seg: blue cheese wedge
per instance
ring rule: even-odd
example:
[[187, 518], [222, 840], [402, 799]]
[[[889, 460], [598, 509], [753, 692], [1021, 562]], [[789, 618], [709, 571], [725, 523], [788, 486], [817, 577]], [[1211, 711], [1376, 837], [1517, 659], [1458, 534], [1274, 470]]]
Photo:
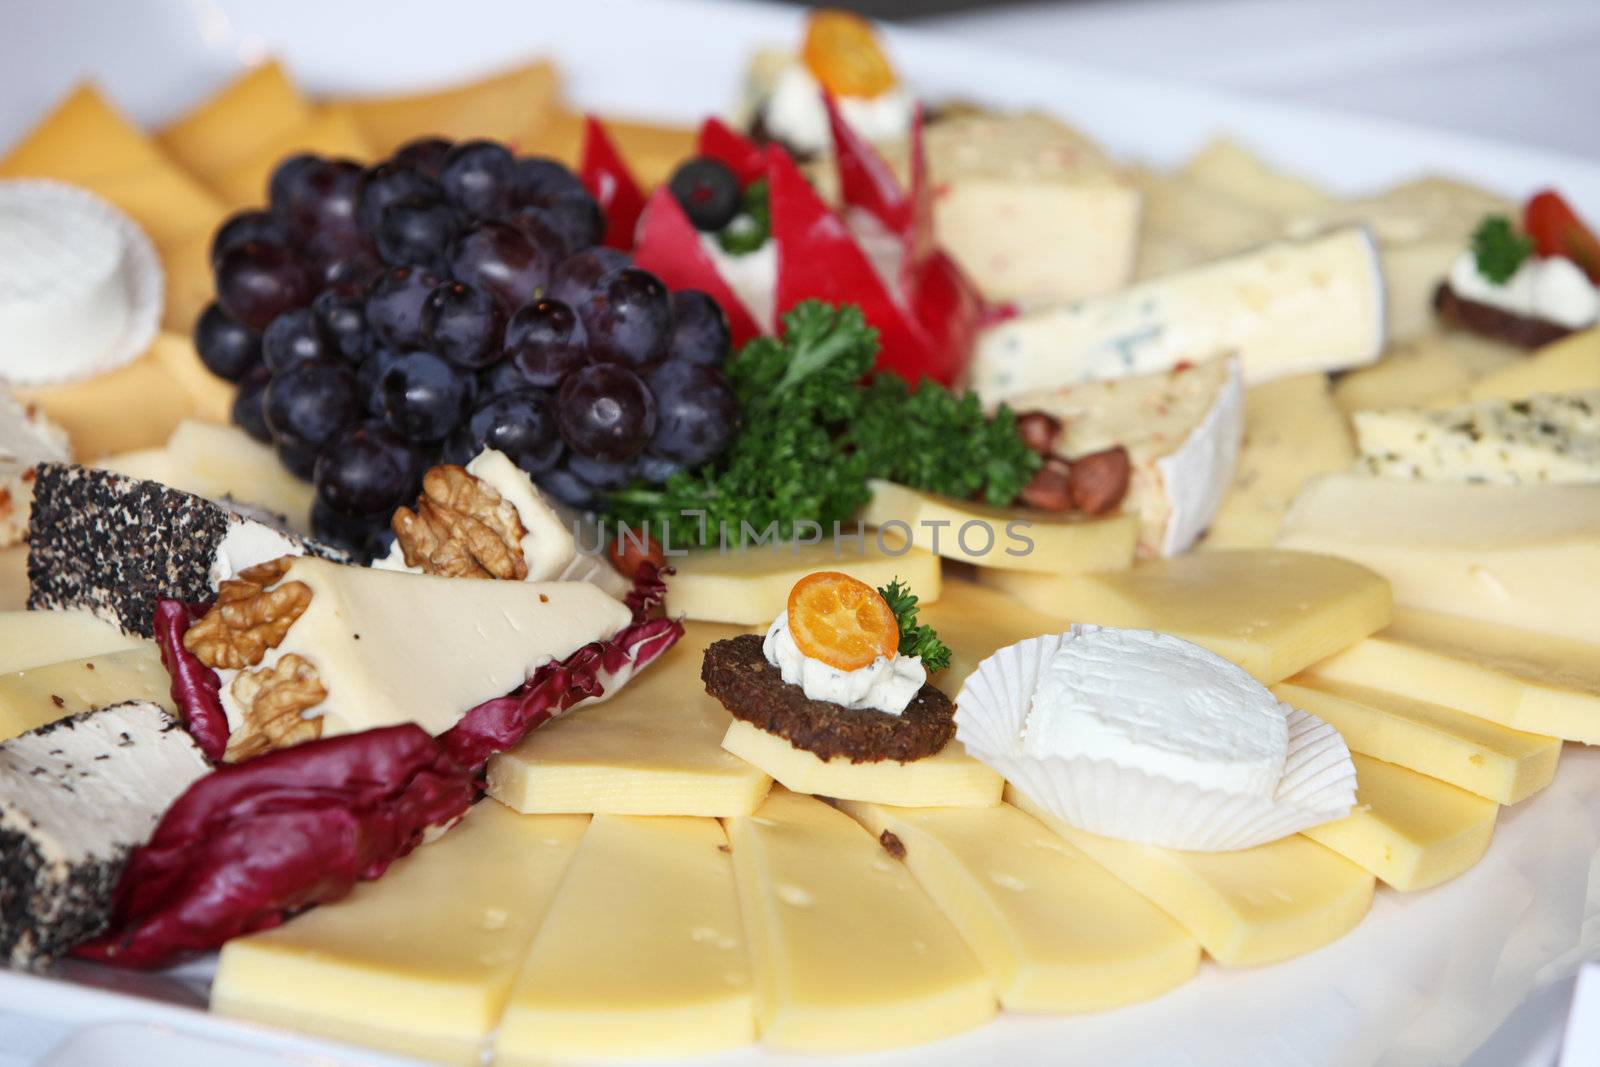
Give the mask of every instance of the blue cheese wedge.
[[42, 462], [63, 462], [69, 459], [69, 443], [65, 431], [45, 417], [35, 406], [16, 400], [0, 379], [0, 548], [15, 544], [26, 538], [37, 467]]
[[144, 843], [174, 799], [210, 769], [198, 747], [176, 719], [152, 703], [132, 702], [101, 708], [39, 728], [0, 745], [0, 953], [15, 967], [44, 964], [104, 929], [110, 913], [113, 891], [132, 848]]
[[989, 406], [1032, 391], [1157, 372], [1231, 351], [1239, 357], [1247, 386], [1300, 373], [1346, 369], [1373, 363], [1383, 351], [1385, 314], [1382, 277], [1373, 240], [1364, 228], [1352, 227], [1304, 241], [1283, 241], [1098, 297], [1025, 314], [987, 328], [979, 337], [969, 383]]
[[1359, 411], [1352, 417], [1359, 443], [1361, 467], [1383, 477], [1435, 482], [1464, 482], [1514, 485], [1544, 483], [1600, 483], [1600, 390], [1559, 394], [1541, 394], [1522, 400], [1491, 400], [1438, 410], [1400, 409]]

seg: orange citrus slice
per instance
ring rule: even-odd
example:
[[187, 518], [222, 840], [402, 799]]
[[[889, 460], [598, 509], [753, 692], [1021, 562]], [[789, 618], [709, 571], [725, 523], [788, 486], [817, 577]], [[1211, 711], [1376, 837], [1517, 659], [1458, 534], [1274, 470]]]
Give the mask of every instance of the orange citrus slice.
[[815, 12], [809, 21], [802, 52], [804, 62], [821, 85], [836, 96], [875, 97], [893, 88], [896, 83], [895, 74], [878, 41], [874, 28], [870, 22], [850, 12], [834, 9], [823, 9]]
[[879, 657], [891, 657], [897, 652], [899, 640], [898, 621], [881, 595], [868, 584], [840, 572], [823, 571], [808, 575], [794, 585], [788, 599], [787, 609], [790, 632], [797, 647], [806, 656], [841, 670], [856, 670], [870, 665]]

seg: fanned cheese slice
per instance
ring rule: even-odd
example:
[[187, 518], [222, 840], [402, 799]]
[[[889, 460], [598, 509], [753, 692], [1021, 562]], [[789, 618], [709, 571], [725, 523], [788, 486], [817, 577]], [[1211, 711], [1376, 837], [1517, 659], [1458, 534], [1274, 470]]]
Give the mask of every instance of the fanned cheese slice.
[[9, 611], [0, 613], [0, 673], [12, 673], [74, 659], [151, 646], [141, 638], [123, 633], [120, 629], [84, 609], [56, 611]]
[[153, 704], [172, 712], [171, 683], [156, 646], [149, 642], [141, 642], [135, 647], [59, 662], [0, 676], [0, 741], [57, 721], [65, 717], [129, 701]]

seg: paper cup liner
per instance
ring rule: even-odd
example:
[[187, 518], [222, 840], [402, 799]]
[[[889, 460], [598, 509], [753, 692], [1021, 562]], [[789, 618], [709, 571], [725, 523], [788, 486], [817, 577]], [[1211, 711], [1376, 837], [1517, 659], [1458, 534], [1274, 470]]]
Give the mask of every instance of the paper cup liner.
[[1356, 773], [1344, 740], [1332, 726], [1307, 712], [1285, 706], [1288, 725], [1288, 747], [1283, 774], [1273, 798], [1209, 789], [1098, 759], [1030, 756], [1023, 751], [1022, 733], [1041, 672], [1063, 643], [1099, 627], [1075, 626], [1066, 633], [1038, 637], [1001, 649], [982, 662], [966, 681], [957, 698], [957, 737], [973, 757], [990, 766], [1035, 803], [1068, 823], [1095, 834], [1186, 851], [1230, 851], [1254, 847], [1349, 814], [1355, 800]]

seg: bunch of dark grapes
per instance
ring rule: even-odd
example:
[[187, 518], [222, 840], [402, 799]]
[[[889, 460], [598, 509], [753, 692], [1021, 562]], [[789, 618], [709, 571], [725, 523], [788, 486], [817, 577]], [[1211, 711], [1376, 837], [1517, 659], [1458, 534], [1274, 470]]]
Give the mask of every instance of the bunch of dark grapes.
[[594, 508], [608, 492], [638, 482], [653, 484], [718, 456], [733, 435], [737, 405], [721, 370], [730, 348], [727, 322], [713, 299], [697, 290], [673, 292], [618, 251], [601, 247], [603, 212], [574, 175], [553, 159], [515, 157], [500, 143], [427, 139], [409, 144], [373, 167], [301, 154], [283, 161], [271, 177], [268, 209], [235, 214], [216, 234], [211, 249], [217, 296], [195, 327], [200, 357], [213, 372], [238, 385], [232, 417], [245, 431], [274, 447], [287, 469], [316, 485], [313, 528], [319, 536], [368, 558], [387, 551], [389, 515], [418, 492], [423, 471], [438, 462], [465, 463], [487, 445], [508, 454], [550, 495], [575, 508]]

